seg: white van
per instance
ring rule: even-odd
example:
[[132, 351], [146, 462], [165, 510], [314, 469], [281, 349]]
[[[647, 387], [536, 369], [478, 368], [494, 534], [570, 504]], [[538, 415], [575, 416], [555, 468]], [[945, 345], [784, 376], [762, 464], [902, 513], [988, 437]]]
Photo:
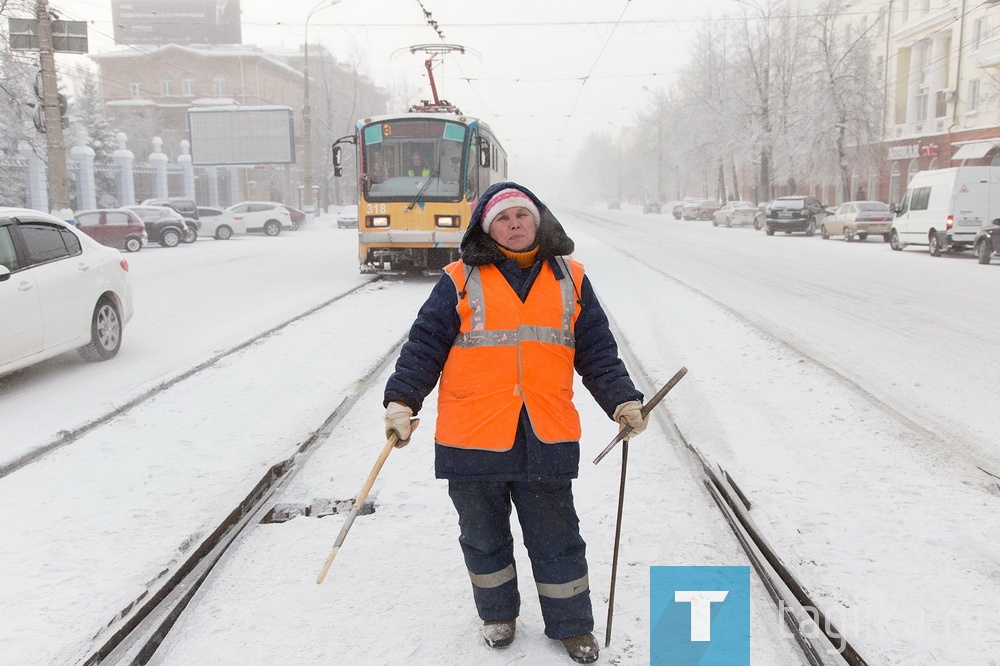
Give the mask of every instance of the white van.
[[986, 167], [955, 167], [944, 169], [921, 171], [914, 175], [909, 184], [902, 203], [897, 212], [890, 231], [890, 243], [893, 250], [899, 250], [910, 244], [927, 246], [931, 256], [939, 256], [944, 249], [958, 251], [972, 248], [977, 232], [982, 226], [1000, 215], [1000, 168]]

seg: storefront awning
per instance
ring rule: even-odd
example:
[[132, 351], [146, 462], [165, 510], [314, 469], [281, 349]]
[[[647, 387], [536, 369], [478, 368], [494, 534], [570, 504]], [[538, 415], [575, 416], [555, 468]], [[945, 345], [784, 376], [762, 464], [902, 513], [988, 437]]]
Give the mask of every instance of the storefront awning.
[[978, 159], [983, 157], [993, 149], [997, 147], [997, 144], [991, 141], [982, 141], [963, 145], [952, 155], [951, 160], [953, 162], [971, 159]]

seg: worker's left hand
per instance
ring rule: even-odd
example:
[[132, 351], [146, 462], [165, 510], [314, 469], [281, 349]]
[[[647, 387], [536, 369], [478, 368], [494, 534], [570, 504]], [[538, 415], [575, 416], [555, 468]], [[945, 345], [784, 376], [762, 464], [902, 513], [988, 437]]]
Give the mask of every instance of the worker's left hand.
[[648, 424], [648, 415], [644, 418], [641, 413], [641, 403], [637, 400], [623, 403], [617, 406], [613, 416], [616, 422], [624, 426], [631, 426], [632, 430], [628, 437], [630, 439], [643, 432], [646, 428]]

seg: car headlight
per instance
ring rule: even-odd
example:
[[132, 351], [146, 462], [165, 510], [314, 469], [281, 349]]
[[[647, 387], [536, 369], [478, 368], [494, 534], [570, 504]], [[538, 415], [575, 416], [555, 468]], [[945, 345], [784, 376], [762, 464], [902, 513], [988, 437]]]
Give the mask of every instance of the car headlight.
[[368, 216], [367, 219], [369, 227], [389, 227], [389, 216]]
[[435, 225], [439, 227], [448, 228], [458, 228], [460, 225], [460, 216], [449, 216], [437, 215], [435, 218]]

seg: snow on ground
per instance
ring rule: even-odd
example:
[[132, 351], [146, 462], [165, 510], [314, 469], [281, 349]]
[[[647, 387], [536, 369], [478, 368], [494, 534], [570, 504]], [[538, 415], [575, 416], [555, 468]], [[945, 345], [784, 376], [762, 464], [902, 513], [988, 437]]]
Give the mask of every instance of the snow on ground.
[[[683, 364], [691, 371], [663, 403], [689, 441], [729, 471], [754, 503], [751, 516], [871, 664], [997, 664], [999, 615], [989, 600], [998, 594], [997, 488], [968, 461], [986, 449], [975, 433], [993, 430], [992, 413], [965, 427], [969, 454], [950, 457], [935, 433], [904, 417], [909, 404], [924, 406], [927, 393], [917, 386], [898, 393], [898, 413], [874, 408], [866, 395], [890, 396], [907, 368], [881, 374], [871, 368], [897, 360], [862, 354], [851, 384], [780, 342], [804, 339], [810, 352], [825, 345], [824, 330], [848, 325], [855, 338], [865, 316], [842, 319], [842, 302], [808, 301], [811, 285], [785, 289], [791, 244], [747, 230], [719, 230], [623, 212], [614, 217], [624, 235], [560, 213], [604, 303], [653, 376], [661, 383]], [[431, 281], [366, 290], [262, 340], [41, 461], [0, 480], [0, 506], [12, 537], [0, 543], [0, 643], [3, 663], [73, 663], [105, 621], [240, 497], [270, 463], [284, 457], [408, 326]], [[378, 512], [358, 518], [324, 585], [313, 582], [342, 525], [338, 516], [260, 526], [231, 549], [155, 660], [164, 664], [367, 663], [569, 663], [560, 646], [544, 637], [525, 552], [517, 550], [523, 606], [518, 638], [508, 651], [491, 651], [482, 644], [445, 484], [432, 478], [433, 398], [411, 445], [392, 453], [376, 485]], [[71, 354], [0, 381], [1, 459], [10, 460], [144, 389], [178, 375], [228, 345], [262, 331], [357, 284], [355, 232], [318, 226], [274, 239], [248, 237], [230, 245], [205, 240], [178, 250], [151, 248], [131, 257], [139, 302], [119, 359], [100, 365], [80, 364]], [[613, 638], [601, 663], [638, 664], [648, 662], [648, 566], [747, 563], [681, 452], [653, 427], [631, 445]], [[597, 631], [603, 645], [619, 474], [617, 451], [596, 467], [589, 462], [616, 431], [581, 387], [578, 400], [584, 420], [584, 453], [575, 493], [588, 546]], [[380, 382], [315, 453], [285, 495], [286, 502], [353, 498], [382, 447]], [[753, 663], [796, 664], [800, 659], [754, 578]], [[996, 280], [989, 267], [951, 262], [934, 275], [929, 257], [890, 253], [904, 271], [918, 259], [931, 293], [975, 268], [980, 281]], [[793, 239], [821, 250], [803, 261], [851, 263], [876, 245], [821, 245], [819, 239]], [[770, 324], [766, 334], [676, 280], [691, 280], [754, 321]], [[933, 361], [930, 368], [946, 386], [985, 381]], [[876, 329], [902, 328], [919, 348], [908, 306]], [[776, 309], [783, 302], [806, 319], [828, 317], [805, 332]], [[930, 425], [949, 423], [950, 398], [923, 420]], [[612, 248], [640, 256], [675, 275], [666, 277]], [[948, 324], [941, 312], [926, 316], [937, 329]], [[762, 284], [760, 271], [773, 271], [777, 284]], [[980, 311], [976, 324], [1000, 321]]]

